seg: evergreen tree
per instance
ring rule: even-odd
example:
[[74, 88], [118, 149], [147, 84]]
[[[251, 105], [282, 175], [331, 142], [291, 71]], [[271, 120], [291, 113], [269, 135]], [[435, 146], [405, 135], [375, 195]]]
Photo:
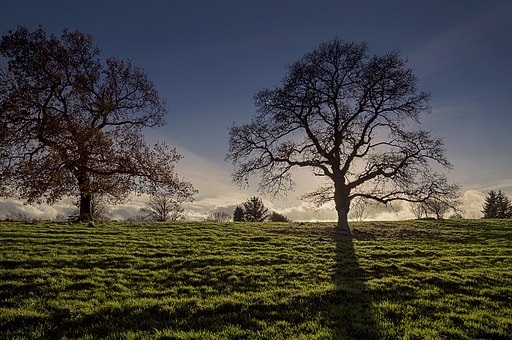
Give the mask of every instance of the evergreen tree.
[[484, 218], [508, 218], [512, 217], [512, 204], [510, 200], [501, 190], [497, 192], [491, 190], [485, 198], [484, 207], [482, 211], [484, 215]]
[[239, 206], [237, 206], [234, 211], [233, 217], [233, 221], [236, 222], [240, 222], [245, 221], [244, 212], [244, 210]]
[[245, 221], [252, 222], [263, 222], [268, 216], [268, 209], [264, 205], [261, 198], [256, 197], [252, 197], [243, 203], [244, 217]]
[[497, 194], [495, 191], [491, 190], [487, 195], [485, 199], [484, 206], [482, 213], [484, 214], [484, 218], [496, 218], [497, 216]]
[[510, 199], [503, 193], [500, 190], [497, 195], [497, 212], [496, 217], [499, 218], [508, 218], [512, 217], [512, 205]]

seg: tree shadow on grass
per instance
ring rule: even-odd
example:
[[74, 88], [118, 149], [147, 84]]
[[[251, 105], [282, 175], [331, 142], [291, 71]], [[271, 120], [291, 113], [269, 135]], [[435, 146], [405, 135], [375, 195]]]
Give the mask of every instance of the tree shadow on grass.
[[376, 339], [380, 338], [378, 328], [372, 310], [371, 297], [365, 283], [365, 272], [359, 267], [355, 251], [352, 236], [334, 232], [332, 236], [336, 243], [336, 265], [333, 276], [333, 280], [335, 287], [333, 293], [333, 301], [326, 306], [326, 320], [330, 325], [333, 330], [333, 339]]

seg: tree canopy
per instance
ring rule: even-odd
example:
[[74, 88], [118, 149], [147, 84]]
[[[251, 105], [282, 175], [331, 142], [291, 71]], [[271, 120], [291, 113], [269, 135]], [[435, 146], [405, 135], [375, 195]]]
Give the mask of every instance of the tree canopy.
[[174, 171], [175, 165], [182, 157], [175, 150], [162, 142], [149, 146], [143, 137], [143, 129], [164, 125], [165, 104], [144, 71], [127, 60], [115, 58], [101, 59], [99, 49], [93, 46], [93, 36], [64, 30], [60, 36], [48, 35], [42, 27], [32, 31], [20, 26], [16, 31], [2, 37], [0, 44], [0, 56], [6, 59], [7, 65], [0, 70], [0, 193], [5, 196], [16, 195], [30, 203], [44, 201], [52, 203], [66, 195], [80, 196], [80, 220], [91, 219], [91, 195], [107, 197], [110, 201], [122, 200], [132, 191], [152, 193], [158, 188], [163, 188], [182, 200], [190, 199], [195, 191], [191, 184], [179, 178]]
[[308, 167], [316, 175], [326, 178], [326, 185], [303, 197], [320, 204], [334, 200], [338, 216], [338, 228], [349, 232], [347, 216], [352, 199], [362, 198], [386, 204], [398, 200], [419, 202], [454, 189], [442, 172], [435, 171], [436, 167], [442, 170], [452, 167], [446, 157], [442, 140], [423, 130], [414, 128], [420, 121], [421, 116], [430, 112], [430, 94], [417, 89], [417, 78], [406, 65], [406, 60], [396, 52], [372, 56], [366, 44], [345, 42], [340, 39], [335, 39], [321, 45], [290, 66], [280, 86], [274, 89], [263, 89], [255, 95], [256, 113], [250, 122], [239, 126], [230, 127], [228, 159], [235, 165], [233, 180], [245, 186], [252, 175], [260, 176], [259, 190], [273, 194], [280, 194], [294, 187], [291, 170], [297, 167]]

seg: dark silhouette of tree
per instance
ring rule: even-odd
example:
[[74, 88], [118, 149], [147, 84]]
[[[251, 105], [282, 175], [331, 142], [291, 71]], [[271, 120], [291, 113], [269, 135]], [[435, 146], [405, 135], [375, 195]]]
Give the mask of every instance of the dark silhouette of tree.
[[268, 217], [268, 220], [271, 222], [289, 222], [289, 219], [284, 215], [276, 212], [272, 212]]
[[500, 190], [497, 192], [491, 190], [487, 195], [485, 199], [484, 206], [482, 212], [484, 214], [484, 218], [508, 218], [512, 217], [512, 205], [509, 198]]
[[268, 209], [264, 205], [260, 197], [253, 197], [244, 202], [243, 204], [244, 220], [248, 222], [263, 222], [268, 216]]
[[239, 206], [237, 206], [234, 211], [233, 216], [233, 221], [236, 222], [241, 222], [245, 221], [244, 210]]
[[497, 195], [497, 218], [511, 218], [512, 216], [512, 205], [510, 199], [500, 190]]
[[2, 38], [0, 44], [0, 55], [7, 60], [7, 67], [0, 70], [0, 193], [6, 196], [18, 196], [29, 203], [45, 201], [51, 204], [65, 195], [76, 195], [80, 201], [79, 220], [88, 220], [92, 218], [91, 203], [93, 195], [98, 195], [113, 203], [123, 200], [130, 192], [151, 193], [162, 187], [183, 199], [190, 199], [195, 192], [191, 184], [179, 179], [174, 172], [175, 165], [182, 157], [174, 150], [161, 142], [149, 147], [142, 134], [143, 129], [163, 125], [166, 109], [153, 84], [142, 69], [133, 65], [128, 61], [115, 58], [101, 59], [97, 48], [92, 45], [92, 36], [64, 30], [61, 36], [49, 35], [41, 27], [33, 31], [20, 27]]
[[484, 218], [496, 218], [497, 216], [497, 194], [495, 191], [491, 190], [487, 195], [485, 198], [484, 205], [482, 212], [484, 214]]
[[234, 181], [242, 185], [247, 185], [249, 177], [256, 174], [261, 176], [260, 191], [278, 195], [294, 187], [290, 171], [297, 166], [311, 168], [314, 174], [327, 178], [327, 185], [303, 197], [319, 204], [334, 200], [338, 216], [338, 228], [345, 233], [349, 232], [347, 217], [351, 201], [356, 198], [363, 198], [386, 204], [398, 200], [418, 202], [451, 188], [445, 176], [433, 170], [433, 163], [437, 163], [440, 168], [450, 168], [441, 139], [432, 137], [429, 132], [414, 129], [422, 114], [429, 113], [429, 93], [416, 91], [417, 79], [398, 53], [394, 52], [379, 56], [370, 56], [366, 44], [348, 43], [336, 39], [322, 45], [289, 67], [280, 87], [273, 89], [263, 89], [255, 95], [256, 114], [250, 123], [230, 128], [228, 158], [235, 164]]
[[162, 221], [176, 221], [184, 217], [184, 209], [179, 201], [173, 197], [169, 194], [165, 193], [152, 194], [145, 208], [140, 209], [140, 215], [145, 216], [145, 220]]

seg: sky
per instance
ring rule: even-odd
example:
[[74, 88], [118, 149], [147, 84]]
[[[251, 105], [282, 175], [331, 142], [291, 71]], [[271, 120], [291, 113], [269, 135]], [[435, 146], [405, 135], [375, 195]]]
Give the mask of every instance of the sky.
[[[20, 25], [33, 29], [41, 24], [48, 32], [58, 34], [65, 28], [92, 34], [105, 59], [112, 56], [128, 59], [145, 70], [168, 105], [167, 125], [159, 129], [145, 131], [149, 139], [164, 140], [175, 147], [184, 157], [179, 166], [179, 175], [191, 181], [199, 192], [194, 201], [186, 206], [189, 219], [202, 219], [210, 210], [228, 210], [257, 194], [255, 185], [243, 190], [231, 181], [232, 165], [224, 160], [228, 146], [228, 127], [248, 122], [254, 113], [253, 96], [259, 89], [277, 87], [288, 66], [323, 43], [337, 37], [347, 41], [366, 42], [375, 55], [395, 50], [408, 59], [408, 65], [419, 78], [419, 88], [432, 93], [432, 113], [422, 119], [422, 127], [444, 138], [448, 158], [455, 165], [448, 178], [462, 185], [466, 217], [478, 217], [485, 194], [490, 190], [502, 190], [512, 196], [512, 140], [510, 136], [512, 113], [510, 108], [512, 69], [512, 0], [431, 0], [349, 1], [335, 0], [295, 1], [271, 0], [197, 1], [193, 0], [53, 1], [2, 0], [0, 15], [0, 35], [6, 34]], [[297, 188], [284, 199], [278, 200], [263, 196], [264, 202], [272, 209], [286, 214], [293, 219], [335, 219], [334, 211], [316, 211], [298, 198], [318, 185], [307, 171], [298, 171], [296, 175]], [[71, 209], [68, 201], [52, 206], [25, 206], [19, 200], [0, 200], [0, 215], [15, 211], [22, 211], [41, 218], [52, 218]], [[135, 213], [147, 197], [134, 197], [129, 201], [110, 210], [116, 219]], [[374, 219], [413, 218], [409, 210], [399, 204], [394, 211], [375, 210], [368, 217]]]

